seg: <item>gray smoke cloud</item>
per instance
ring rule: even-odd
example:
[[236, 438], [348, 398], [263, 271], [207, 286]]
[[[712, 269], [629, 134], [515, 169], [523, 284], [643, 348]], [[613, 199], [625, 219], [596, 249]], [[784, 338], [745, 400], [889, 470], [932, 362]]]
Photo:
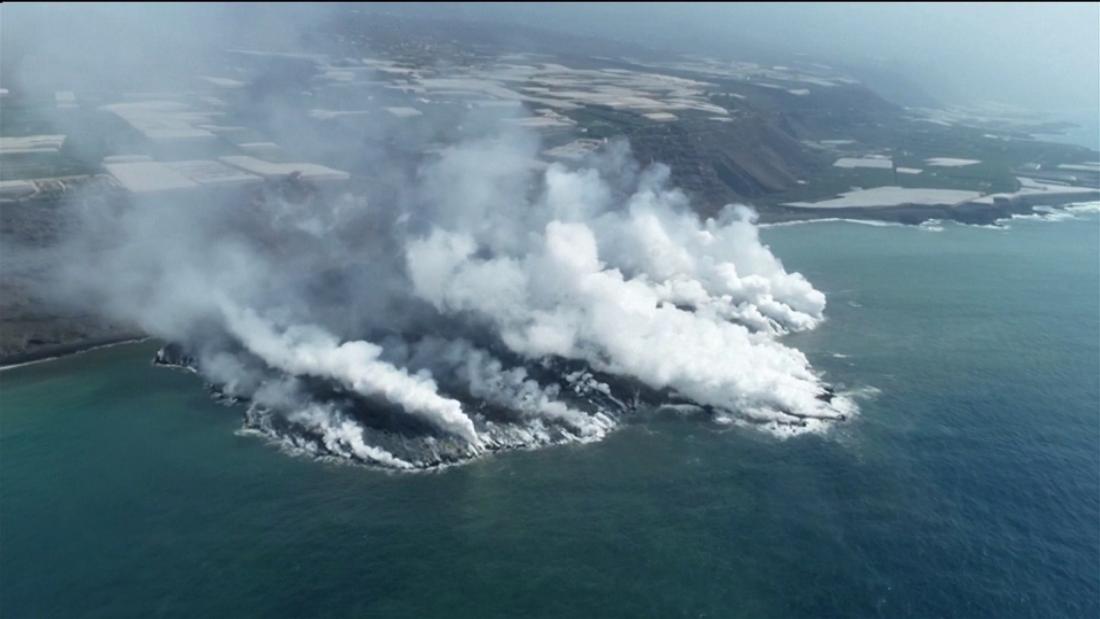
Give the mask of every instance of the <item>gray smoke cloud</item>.
[[[802, 354], [775, 341], [777, 334], [811, 328], [821, 322], [826, 299], [800, 275], [787, 273], [776, 258], [760, 243], [750, 210], [734, 207], [719, 221], [700, 222], [689, 209], [684, 194], [667, 186], [668, 169], [660, 165], [638, 172], [622, 203], [614, 201], [615, 189], [593, 168], [571, 170], [552, 164], [542, 177], [544, 192], [532, 203], [501, 189], [488, 195], [502, 201], [496, 209], [479, 208], [479, 218], [455, 218], [450, 227], [434, 226], [429, 236], [411, 241], [406, 251], [413, 290], [446, 316], [467, 313], [492, 326], [508, 350], [531, 360], [550, 356], [581, 360], [601, 372], [631, 376], [656, 389], [671, 388], [696, 402], [760, 419], [837, 418], [844, 414], [818, 397], [823, 389]], [[466, 157], [457, 152], [439, 165], [466, 167]], [[509, 213], [527, 213], [526, 221], [517, 224]], [[480, 149], [482, 161], [498, 147]]]
[[[802, 353], [780, 341], [785, 333], [813, 329], [825, 319], [826, 297], [798, 273], [789, 272], [760, 240], [751, 208], [730, 205], [712, 220], [698, 217], [685, 193], [671, 186], [665, 165], [639, 166], [625, 142], [617, 142], [573, 165], [539, 163], [540, 137], [500, 121], [500, 111], [469, 111], [453, 119], [424, 119], [413, 132], [399, 120], [374, 115], [363, 132], [317, 134], [302, 115], [301, 104], [277, 93], [254, 97], [239, 109], [235, 121], [261, 128], [272, 140], [353, 172], [352, 182], [332, 190], [274, 181], [252, 194], [133, 197], [123, 205], [90, 193], [72, 199], [73, 222], [60, 246], [49, 249], [57, 266], [41, 282], [53, 300], [127, 324], [174, 345], [161, 358], [194, 369], [220, 396], [245, 408], [245, 426], [291, 450], [396, 469], [422, 469], [466, 461], [494, 451], [598, 440], [639, 413], [668, 405], [695, 410], [709, 420], [755, 427], [782, 436], [823, 430], [858, 410], [849, 396], [833, 393]], [[428, 158], [403, 156], [444, 140], [450, 144]], [[321, 72], [334, 70], [331, 57], [314, 60]], [[376, 94], [364, 88], [345, 96], [365, 100]], [[292, 41], [301, 33], [281, 21]]]
[[275, 191], [252, 203], [139, 203], [113, 210], [89, 203], [63, 251], [69, 257], [49, 284], [68, 300], [178, 345], [196, 370], [223, 395], [247, 403], [246, 425], [294, 449], [400, 469], [432, 467], [467, 460], [491, 451], [600, 439], [640, 408], [689, 403], [719, 422], [747, 424], [782, 435], [821, 430], [857, 410], [850, 398], [831, 393], [803, 354], [777, 339], [785, 333], [815, 328], [824, 319], [825, 297], [798, 273], [790, 273], [760, 240], [751, 209], [731, 205], [717, 219], [699, 220], [684, 193], [668, 185], [668, 169], [660, 164], [641, 169], [621, 142], [575, 167], [531, 165], [539, 149], [535, 135], [504, 133], [457, 144], [415, 170], [407, 196], [379, 206], [350, 190], [297, 205]]

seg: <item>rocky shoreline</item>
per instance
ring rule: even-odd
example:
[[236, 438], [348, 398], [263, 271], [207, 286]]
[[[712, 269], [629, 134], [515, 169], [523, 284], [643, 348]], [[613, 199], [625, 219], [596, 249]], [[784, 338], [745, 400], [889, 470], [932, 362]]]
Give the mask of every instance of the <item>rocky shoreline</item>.
[[38, 347], [28, 351], [0, 356], [0, 371], [31, 364], [55, 359], [92, 350], [124, 344], [138, 343], [148, 340], [149, 336], [141, 335], [128, 335], [59, 343], [47, 346]]
[[910, 205], [871, 207], [858, 207], [814, 208], [779, 206], [761, 212], [759, 221], [766, 224], [785, 223], [823, 219], [856, 219], [913, 225], [919, 225], [931, 220], [951, 221], [971, 225], [992, 225], [999, 221], [1018, 215], [1033, 214], [1036, 206], [1064, 207], [1076, 203], [1100, 200], [1100, 189], [1089, 192], [1078, 192], [1064, 195], [1028, 194], [995, 200], [993, 204], [970, 202], [954, 205]]

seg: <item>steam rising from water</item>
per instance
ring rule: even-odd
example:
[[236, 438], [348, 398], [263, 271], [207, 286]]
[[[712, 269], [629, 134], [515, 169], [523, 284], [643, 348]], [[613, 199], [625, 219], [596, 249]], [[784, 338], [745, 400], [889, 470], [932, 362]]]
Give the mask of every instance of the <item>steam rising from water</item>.
[[856, 411], [852, 401], [827, 389], [803, 354], [777, 339], [787, 332], [812, 329], [822, 321], [826, 298], [798, 273], [788, 273], [759, 238], [751, 210], [730, 206], [716, 219], [699, 221], [682, 192], [668, 186], [668, 170], [661, 165], [639, 169], [622, 143], [576, 168], [531, 166], [539, 145], [526, 136], [502, 136], [452, 147], [410, 179], [408, 197], [380, 206], [350, 194], [293, 204], [273, 193], [247, 208], [239, 204], [141, 204], [112, 213], [90, 209], [84, 232], [76, 239], [60, 286], [111, 317], [133, 321], [153, 335], [178, 344], [195, 368], [220, 394], [247, 403], [246, 426], [297, 450], [400, 469], [422, 468], [463, 461], [494, 450], [600, 439], [637, 410], [669, 403], [698, 410], [718, 421], [746, 423], [784, 435], [820, 429]]

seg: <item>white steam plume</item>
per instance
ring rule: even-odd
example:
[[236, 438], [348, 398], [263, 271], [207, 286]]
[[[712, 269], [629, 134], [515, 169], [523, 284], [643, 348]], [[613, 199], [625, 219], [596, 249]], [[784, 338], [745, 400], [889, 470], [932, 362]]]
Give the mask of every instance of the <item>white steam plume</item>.
[[[246, 413], [246, 418], [251, 428], [274, 438], [292, 451], [302, 451], [316, 455], [353, 459], [386, 467], [404, 470], [416, 468], [415, 464], [399, 458], [385, 449], [366, 443], [363, 426], [330, 403], [313, 402], [303, 396], [295, 379], [267, 381], [253, 396], [253, 401]], [[285, 422], [296, 430], [291, 433], [282, 432], [275, 426], [276, 418], [272, 411], [284, 411]], [[304, 439], [301, 434], [317, 436], [316, 444]]]
[[667, 171], [659, 168], [642, 173], [620, 208], [609, 201], [616, 190], [592, 170], [572, 171], [553, 165], [546, 173], [546, 190], [537, 201], [478, 211], [501, 217], [518, 210], [543, 227], [527, 230], [522, 251], [511, 251], [497, 241], [501, 227], [479, 220], [475, 229], [460, 224], [451, 229], [433, 228], [429, 234], [408, 244], [406, 255], [414, 291], [445, 315], [469, 315], [492, 326], [508, 349], [531, 360], [551, 356], [582, 360], [601, 372], [637, 378], [654, 389], [671, 388], [693, 401], [760, 420], [825, 419], [841, 417], [846, 413], [823, 398], [823, 386], [803, 354], [776, 341], [774, 335], [790, 329], [809, 329], [821, 321], [825, 298], [798, 274], [788, 274], [776, 258], [760, 243], [747, 209], [734, 209], [725, 222], [701, 221], [687, 210], [683, 193], [664, 189]]
[[144, 204], [116, 211], [90, 210], [57, 286], [95, 310], [139, 325], [154, 336], [179, 344], [181, 357], [226, 396], [247, 401], [246, 426], [297, 450], [400, 469], [426, 468], [464, 461], [491, 451], [602, 439], [631, 413], [628, 398], [647, 406], [686, 400], [710, 412], [713, 419], [749, 423], [783, 435], [816, 430], [855, 411], [849, 399], [829, 392], [803, 354], [778, 340], [783, 333], [813, 328], [824, 319], [825, 298], [799, 274], [789, 272], [759, 239], [751, 210], [730, 206], [717, 219], [699, 220], [682, 192], [667, 187], [667, 168], [639, 169], [621, 145], [575, 169], [519, 165], [536, 157], [538, 144], [528, 136], [510, 136], [453, 147], [424, 167], [392, 209], [352, 195], [289, 205], [273, 190], [246, 211], [231, 203], [190, 210]]
[[268, 323], [259, 318], [254, 311], [224, 303], [222, 309], [228, 330], [251, 352], [274, 368], [293, 375], [308, 375], [331, 379], [367, 397], [381, 397], [443, 430], [465, 439], [475, 451], [479, 443], [478, 435], [470, 418], [465, 415], [459, 402], [439, 395], [435, 383], [428, 372], [411, 375], [405, 371], [378, 359], [382, 351], [381, 347], [365, 341], [339, 342], [324, 330], [314, 326], [294, 325], [279, 333]]
[[[730, 206], [714, 219], [700, 220], [685, 193], [670, 187], [665, 166], [639, 167], [622, 141], [574, 166], [542, 163], [539, 137], [508, 122], [528, 114], [489, 106], [477, 111], [423, 98], [422, 116], [398, 119], [383, 108], [410, 97], [379, 85], [363, 44], [342, 36], [347, 13], [335, 6], [304, 6], [283, 11], [192, 10], [180, 7], [97, 11], [93, 18], [35, 7], [3, 14], [27, 26], [8, 30], [1, 62], [13, 96], [29, 101], [73, 89], [94, 105], [171, 99], [230, 133], [207, 146], [143, 148], [141, 140], [94, 138], [81, 155], [81, 138], [66, 143], [96, 171], [105, 156], [149, 150], [165, 162], [236, 152], [236, 126], [281, 146], [290, 160], [317, 162], [351, 173], [345, 184], [310, 185], [297, 175], [239, 186], [135, 194], [97, 178], [56, 213], [68, 240], [47, 250], [56, 267], [42, 280], [41, 296], [170, 342], [157, 360], [189, 366], [214, 388], [220, 399], [246, 405], [245, 425], [297, 450], [400, 469], [447, 465], [503, 449], [601, 439], [638, 410], [670, 404], [785, 434], [816, 430], [855, 410], [850, 401], [827, 388], [803, 354], [780, 341], [783, 334], [814, 328], [824, 320], [825, 297], [799, 274], [789, 272], [761, 241], [750, 209]], [[370, 112], [363, 123], [325, 119], [308, 111], [313, 105]], [[241, 87], [222, 92], [202, 78], [229, 74]], [[93, 115], [59, 111], [57, 126]], [[353, 82], [333, 83], [332, 74], [352, 75]]]
[[[522, 367], [506, 367], [505, 363], [464, 339], [448, 340], [436, 337], [427, 337], [413, 343], [385, 342], [390, 353], [405, 356], [404, 362], [407, 366], [423, 369], [431, 368], [440, 379], [459, 385], [469, 397], [503, 409], [509, 413], [508, 422], [524, 424], [534, 421], [555, 426], [564, 432], [562, 439], [591, 440], [601, 438], [615, 426], [614, 418], [620, 411], [608, 410], [601, 406], [591, 413], [571, 406], [562, 400], [558, 383], [543, 387]], [[577, 381], [564, 378], [565, 382], [577, 386]]]

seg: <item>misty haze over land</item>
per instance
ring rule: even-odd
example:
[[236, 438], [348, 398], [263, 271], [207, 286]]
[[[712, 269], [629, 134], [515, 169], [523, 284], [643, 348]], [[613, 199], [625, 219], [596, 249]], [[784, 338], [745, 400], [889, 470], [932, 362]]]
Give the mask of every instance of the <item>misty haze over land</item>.
[[0, 618], [480, 618], [1100, 618], [1100, 3], [0, 3]]
[[6, 6], [1, 8], [4, 165], [5, 288], [12, 298], [4, 345], [11, 358], [75, 344], [143, 334], [167, 342], [157, 361], [198, 372], [218, 398], [244, 410], [245, 426], [297, 451], [400, 469], [437, 467], [502, 449], [596, 440], [643, 411], [664, 411], [788, 436], [822, 430], [857, 413], [856, 391], [835, 389], [783, 335], [814, 329], [826, 319], [826, 297], [799, 273], [789, 271], [759, 238], [757, 224], [858, 214], [911, 224], [947, 218], [988, 225], [1037, 203], [1095, 195], [1096, 151], [1037, 139], [1067, 127], [1038, 113], [1096, 108], [1096, 19], [1096, 6], [1039, 7], [728, 5], [477, 5], [210, 5]]
[[1080, 115], [1100, 108], [1100, 6], [1096, 3], [689, 3], [670, 4], [578, 3], [565, 6], [533, 3], [481, 3], [390, 5], [387, 10], [443, 18], [490, 19], [644, 45], [655, 50], [702, 54], [752, 55], [779, 60], [799, 56], [844, 65], [893, 90], [900, 103], [920, 103], [904, 100], [923, 97], [954, 104], [996, 102], [1041, 111]]
[[[783, 56], [803, 55], [910, 82], [934, 100], [966, 104], [993, 101], [1044, 111], [1079, 111], [1100, 109], [1100, 5], [1089, 3], [838, 3], [648, 3], [642, 6], [620, 3], [378, 3], [361, 5], [358, 10], [445, 20], [505, 22], [541, 29], [627, 42], [679, 53]], [[150, 49], [208, 50], [232, 40], [290, 50], [299, 48], [310, 26], [341, 10], [339, 5], [317, 3], [306, 6], [278, 5], [259, 12], [240, 6], [106, 6], [82, 8], [79, 15], [67, 7], [14, 5], [3, 10], [28, 26], [4, 29], [7, 49], [30, 48], [41, 59], [65, 59], [64, 63], [52, 63], [52, 71], [77, 69], [76, 60], [95, 61], [80, 52], [97, 43], [109, 63], [149, 54]], [[161, 56], [159, 62], [180, 62], [185, 59]], [[522, 48], [522, 32], [515, 43]]]

